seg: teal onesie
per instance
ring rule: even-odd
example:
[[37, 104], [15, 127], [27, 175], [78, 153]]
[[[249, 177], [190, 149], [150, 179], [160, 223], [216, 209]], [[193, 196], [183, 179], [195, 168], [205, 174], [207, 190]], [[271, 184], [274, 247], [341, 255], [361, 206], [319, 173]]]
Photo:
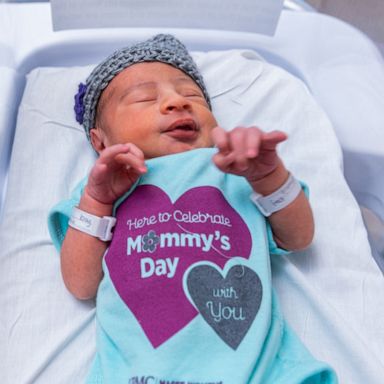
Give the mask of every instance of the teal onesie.
[[[148, 171], [125, 196], [116, 203], [114, 214], [117, 220], [112, 240], [103, 260], [104, 276], [98, 290], [96, 302], [97, 338], [97, 352], [87, 383], [128, 384], [299, 384], [338, 383], [334, 372], [325, 364], [314, 359], [283, 320], [271, 283], [270, 258], [286, 253], [275, 244], [267, 221], [249, 199], [251, 188], [244, 178], [223, 173], [214, 166], [211, 159], [215, 149], [208, 148], [156, 158], [146, 162]], [[72, 208], [78, 204], [85, 182], [84, 180], [70, 200], [59, 203], [49, 214], [49, 228], [55, 246], [59, 249], [64, 238]]]

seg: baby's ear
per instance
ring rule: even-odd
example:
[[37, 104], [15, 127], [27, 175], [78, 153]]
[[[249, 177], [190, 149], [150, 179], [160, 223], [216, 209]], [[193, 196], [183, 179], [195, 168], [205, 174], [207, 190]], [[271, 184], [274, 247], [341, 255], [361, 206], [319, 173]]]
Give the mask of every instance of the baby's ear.
[[103, 133], [100, 129], [94, 128], [93, 127], [90, 131], [90, 140], [93, 147], [96, 151], [100, 154], [103, 149], [105, 149], [104, 141], [104, 137]]

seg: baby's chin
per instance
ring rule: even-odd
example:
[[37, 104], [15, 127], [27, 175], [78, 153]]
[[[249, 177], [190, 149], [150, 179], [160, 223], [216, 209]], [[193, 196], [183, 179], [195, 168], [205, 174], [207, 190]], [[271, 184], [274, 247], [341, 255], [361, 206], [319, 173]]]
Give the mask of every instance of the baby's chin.
[[172, 154], [180, 153], [196, 149], [207, 148], [213, 147], [213, 143], [211, 142], [197, 142], [195, 143], [181, 143], [181, 145], [174, 148], [173, 148], [171, 153], [168, 154]]
[[185, 152], [190, 151], [196, 149], [206, 148], [210, 148], [214, 146], [212, 141], [207, 143], [178, 143], [178, 145], [175, 145], [163, 151], [159, 151], [158, 153], [149, 153], [145, 154], [145, 158], [148, 159], [159, 157], [176, 154]]

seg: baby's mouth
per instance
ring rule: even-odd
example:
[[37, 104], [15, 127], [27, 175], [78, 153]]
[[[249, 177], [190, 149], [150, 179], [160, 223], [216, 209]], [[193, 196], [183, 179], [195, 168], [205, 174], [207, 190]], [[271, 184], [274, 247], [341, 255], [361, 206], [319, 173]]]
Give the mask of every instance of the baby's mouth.
[[189, 118], [185, 119], [180, 119], [171, 124], [165, 131], [167, 135], [177, 140], [186, 141], [195, 140], [198, 136], [199, 132], [199, 128], [194, 120]]

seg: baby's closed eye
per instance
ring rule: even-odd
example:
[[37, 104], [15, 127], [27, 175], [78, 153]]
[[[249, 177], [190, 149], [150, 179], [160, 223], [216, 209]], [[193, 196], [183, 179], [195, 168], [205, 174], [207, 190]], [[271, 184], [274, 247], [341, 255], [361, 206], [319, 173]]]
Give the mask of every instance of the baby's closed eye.
[[158, 97], [157, 92], [152, 91], [144, 92], [140, 91], [138, 92], [132, 92], [125, 100], [129, 103], [139, 103], [152, 102], [156, 101]]
[[179, 90], [179, 94], [183, 96], [183, 97], [200, 98], [204, 98], [203, 94], [197, 89], [191, 88], [185, 88], [187, 89], [183, 89]]

